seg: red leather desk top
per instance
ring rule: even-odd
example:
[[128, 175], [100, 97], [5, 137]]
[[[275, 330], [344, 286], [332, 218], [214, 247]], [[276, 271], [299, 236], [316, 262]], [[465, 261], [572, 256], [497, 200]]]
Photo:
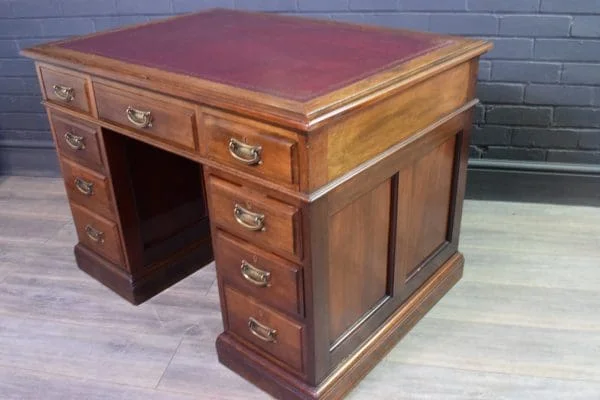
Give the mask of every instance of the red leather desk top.
[[318, 97], [438, 48], [453, 43], [451, 39], [390, 30], [377, 30], [354, 25], [225, 10], [210, 11], [70, 41], [59, 46], [84, 53], [90, 53], [144, 66], [199, 78], [302, 102]]

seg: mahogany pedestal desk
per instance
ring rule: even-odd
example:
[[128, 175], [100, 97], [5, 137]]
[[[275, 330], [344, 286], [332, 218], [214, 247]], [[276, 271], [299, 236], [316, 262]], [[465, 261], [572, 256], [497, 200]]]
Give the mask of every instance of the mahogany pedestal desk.
[[468, 147], [479, 56], [491, 47], [484, 41], [297, 18], [221, 10], [214, 10], [38, 46], [22, 52], [35, 60], [79, 240], [74, 252], [80, 268], [135, 305], [143, 302], [215, 258], [224, 328], [216, 342], [221, 363], [280, 399], [335, 399], [347, 393], [462, 275], [463, 258], [457, 249], [465, 184]]

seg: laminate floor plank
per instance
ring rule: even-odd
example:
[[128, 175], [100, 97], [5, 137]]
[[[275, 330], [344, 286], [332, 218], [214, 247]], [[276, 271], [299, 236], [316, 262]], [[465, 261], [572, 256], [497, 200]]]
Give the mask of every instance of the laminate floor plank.
[[[456, 399], [512, 400], [549, 399], [600, 400], [600, 391], [600, 269], [600, 210], [594, 208], [478, 201], [465, 202], [460, 248], [466, 256], [465, 276], [347, 397], [353, 400], [423, 400]], [[0, 177], [0, 399], [201, 399], [205, 400], [268, 399], [267, 395], [218, 363], [214, 342], [222, 328], [214, 262], [136, 308], [76, 268], [72, 250], [77, 239], [61, 179]]]
[[597, 290], [600, 286], [600, 274], [598, 268], [600, 264], [600, 256], [581, 256], [577, 254], [563, 255], [533, 254], [506, 252], [502, 254], [482, 248], [469, 248], [462, 246], [465, 257], [465, 268], [462, 282], [474, 282], [546, 288], [556, 288], [580, 290]]
[[597, 315], [600, 311], [600, 296], [597, 290], [578, 290], [555, 288], [544, 288], [515, 285], [497, 284], [464, 281], [458, 283], [453, 289], [428, 315], [432, 317], [462, 321], [509, 325], [524, 327], [545, 328], [557, 328], [579, 332], [590, 331], [600, 334], [600, 319]]
[[164, 333], [181, 334], [200, 321], [205, 315], [219, 312], [218, 296], [207, 297], [203, 296], [210, 288], [215, 280], [214, 264], [173, 286], [140, 306], [133, 306], [77, 268], [69, 244], [68, 249], [43, 247], [36, 250], [31, 248], [28, 252], [10, 251], [0, 256], [0, 271], [7, 271], [0, 288], [0, 315], [19, 315], [46, 320], [138, 332], [155, 331]]
[[23, 194], [34, 194], [47, 195], [58, 194], [66, 197], [65, 187], [62, 178], [44, 178], [17, 176], [0, 176], [0, 194], [9, 192], [13, 192]]
[[215, 314], [214, 318], [207, 318], [187, 333], [177, 351], [159, 384], [157, 389], [194, 394], [200, 393], [210, 399], [267, 399], [271, 398], [266, 394], [231, 371], [219, 364], [214, 344], [216, 336], [222, 332], [222, 322], [219, 314]]
[[44, 373], [14, 368], [0, 367], [0, 397], [4, 400], [67, 400], [71, 399], [84, 400], [198, 400], [198, 398], [193, 396], [141, 388], [128, 385], [120, 385], [84, 378], [76, 378], [68, 376], [50, 373]]
[[64, 375], [84, 379], [89, 379], [149, 388], [154, 388], [162, 375], [181, 339], [179, 335], [152, 333], [135, 333], [124, 330], [120, 330], [34, 319], [21, 316], [2, 315], [2, 324], [0, 328], [0, 366], [7, 368], [17, 368]]
[[467, 400], [471, 399], [482, 400], [588, 400], [598, 399], [600, 391], [600, 383], [580, 381], [541, 378], [509, 374], [491, 373], [448, 368], [435, 367], [396, 363], [385, 360], [378, 364], [347, 398], [347, 400], [380, 399], [433, 400]]
[[52, 239], [68, 222], [61, 220], [55, 220], [41, 219], [36, 217], [26, 218], [22, 216], [2, 215], [0, 218], [0, 249], [6, 249], [8, 245], [12, 244], [25, 246], [42, 245]]
[[563, 329], [559, 326], [553, 329], [442, 319], [427, 316], [389, 353], [388, 359], [398, 363], [441, 367], [527, 376], [600, 382], [600, 332], [576, 331]]

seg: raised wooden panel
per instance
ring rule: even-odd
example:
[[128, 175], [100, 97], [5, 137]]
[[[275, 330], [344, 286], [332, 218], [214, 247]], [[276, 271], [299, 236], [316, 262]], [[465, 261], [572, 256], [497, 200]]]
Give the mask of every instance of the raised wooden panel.
[[390, 224], [390, 204], [392, 191], [391, 180], [387, 180], [345, 207], [330, 218], [329, 227], [329, 309], [330, 321], [329, 327], [330, 343], [334, 342], [349, 328], [387, 296], [388, 283], [388, 263]]
[[[456, 143], [456, 136], [452, 138], [435, 148], [412, 165], [401, 170], [399, 174], [398, 187], [399, 195], [397, 217], [397, 225], [396, 268], [398, 279], [407, 280], [417, 272], [422, 262], [447, 240], [449, 219], [450, 214]], [[403, 281], [397, 281], [397, 285], [403, 285]]]

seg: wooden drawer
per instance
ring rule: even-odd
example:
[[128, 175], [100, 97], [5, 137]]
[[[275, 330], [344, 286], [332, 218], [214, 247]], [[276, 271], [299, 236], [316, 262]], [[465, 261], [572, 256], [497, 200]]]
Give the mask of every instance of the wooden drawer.
[[39, 71], [44, 97], [48, 101], [89, 114], [91, 109], [90, 94], [88, 89], [89, 85], [88, 80], [85, 76], [78, 73], [46, 66], [40, 66]]
[[300, 372], [304, 369], [302, 353], [303, 336], [304, 332], [303, 326], [268, 308], [228, 286], [224, 286], [228, 329], [236, 335], [250, 342], [293, 369]]
[[[291, 185], [297, 183], [297, 142], [291, 138], [282, 136], [284, 131], [271, 126], [253, 121], [242, 122], [238, 119], [234, 120], [226, 114], [212, 111], [203, 113], [203, 123], [207, 144], [207, 156], [237, 169], [275, 181]], [[292, 133], [286, 132], [289, 136]]]
[[167, 97], [140, 90], [118, 86], [111, 86], [94, 81], [94, 88], [98, 113], [99, 118], [135, 130], [139, 133], [147, 135], [166, 143], [189, 150], [196, 150], [195, 117], [195, 111], [192, 105]]
[[300, 268], [285, 260], [257, 248], [247, 243], [219, 231], [217, 235], [215, 256], [220, 277], [255, 298], [271, 306], [292, 314], [300, 315], [304, 314], [302, 287], [302, 272]]
[[100, 149], [99, 140], [99, 128], [51, 110], [49, 114], [50, 121], [56, 138], [56, 144], [61, 154], [62, 155], [79, 163], [100, 172], [104, 171], [104, 164]]
[[209, 193], [211, 209], [211, 218], [216, 225], [253, 243], [272, 250], [279, 254], [301, 260], [300, 219], [300, 212], [297, 208], [269, 198], [260, 193], [251, 191], [247, 188], [211, 176], [209, 182]]
[[119, 231], [116, 223], [91, 212], [83, 207], [71, 202], [71, 207], [75, 225], [80, 242], [90, 249], [121, 267], [124, 267], [124, 256], [120, 241]]
[[114, 209], [109, 187], [108, 180], [106, 177], [71, 161], [64, 159], [62, 163], [62, 170], [69, 199], [83, 206], [92, 211], [105, 217], [114, 219]]

